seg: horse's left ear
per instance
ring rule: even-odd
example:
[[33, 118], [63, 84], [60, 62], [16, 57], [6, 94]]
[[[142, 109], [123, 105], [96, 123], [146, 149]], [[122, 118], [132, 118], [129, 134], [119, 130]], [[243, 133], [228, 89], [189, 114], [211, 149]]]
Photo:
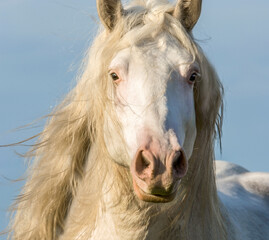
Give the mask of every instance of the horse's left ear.
[[105, 27], [110, 31], [114, 28], [117, 22], [121, 17], [123, 12], [123, 8], [121, 2], [121, 0], [96, 0], [98, 14], [100, 19]]
[[187, 31], [191, 31], [197, 22], [200, 16], [202, 3], [202, 0], [178, 0], [174, 10], [173, 12], [173, 16], [179, 20], [187, 30]]

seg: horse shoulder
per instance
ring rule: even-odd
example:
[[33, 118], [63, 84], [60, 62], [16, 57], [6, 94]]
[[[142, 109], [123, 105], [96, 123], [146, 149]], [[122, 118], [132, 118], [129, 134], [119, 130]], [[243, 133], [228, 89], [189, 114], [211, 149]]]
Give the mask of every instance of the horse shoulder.
[[228, 217], [230, 222], [234, 227], [233, 234], [236, 239], [244, 239], [246, 240], [251, 239], [262, 240], [269, 239], [269, 173], [251, 172], [240, 166], [230, 163], [222, 161], [216, 161], [216, 171], [218, 194], [221, 201], [225, 208], [225, 213]]

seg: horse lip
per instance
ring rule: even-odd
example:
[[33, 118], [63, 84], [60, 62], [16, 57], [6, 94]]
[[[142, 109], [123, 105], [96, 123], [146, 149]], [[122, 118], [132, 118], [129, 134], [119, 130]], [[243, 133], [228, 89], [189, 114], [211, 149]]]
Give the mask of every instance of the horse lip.
[[174, 199], [176, 195], [176, 191], [174, 191], [168, 194], [167, 193], [155, 194], [151, 194], [147, 193], [140, 188], [137, 184], [135, 180], [133, 178], [133, 184], [134, 190], [139, 199], [146, 202], [161, 203], [165, 203], [170, 202]]

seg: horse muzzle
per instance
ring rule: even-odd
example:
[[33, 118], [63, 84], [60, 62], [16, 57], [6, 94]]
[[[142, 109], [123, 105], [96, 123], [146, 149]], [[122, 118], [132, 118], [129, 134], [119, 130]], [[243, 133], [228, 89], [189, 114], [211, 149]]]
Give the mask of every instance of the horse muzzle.
[[163, 157], [149, 149], [141, 148], [137, 152], [132, 162], [131, 167], [131, 172], [133, 180], [133, 184], [134, 190], [139, 199], [143, 201], [150, 202], [163, 203], [172, 201], [175, 198], [178, 186], [180, 182], [181, 178], [185, 176], [187, 172], [188, 164], [183, 149], [174, 150], [162, 155]]

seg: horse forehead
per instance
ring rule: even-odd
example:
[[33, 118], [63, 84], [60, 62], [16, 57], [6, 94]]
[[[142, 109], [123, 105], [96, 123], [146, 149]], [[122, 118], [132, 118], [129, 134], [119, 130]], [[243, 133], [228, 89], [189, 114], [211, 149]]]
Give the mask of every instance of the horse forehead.
[[159, 35], [153, 40], [147, 40], [143, 41], [143, 43], [134, 47], [134, 52], [140, 52], [145, 60], [157, 62], [159, 62], [163, 65], [172, 65], [176, 66], [191, 60], [191, 56], [188, 52], [177, 39], [167, 33], [164, 33]]
[[[122, 66], [126, 69], [128, 69], [130, 62], [135, 65], [142, 65], [142, 67], [153, 66], [153, 64], [158, 65], [161, 69], [168, 66], [173, 67], [177, 67], [181, 64], [193, 61], [190, 53], [183, 47], [181, 43], [172, 36], [166, 33], [158, 35], [155, 39], [145, 39], [137, 44], [132, 45], [118, 52], [110, 64], [114, 67]], [[154, 68], [151, 69], [154, 71]], [[152, 64], [145, 64], [150, 63]]]

